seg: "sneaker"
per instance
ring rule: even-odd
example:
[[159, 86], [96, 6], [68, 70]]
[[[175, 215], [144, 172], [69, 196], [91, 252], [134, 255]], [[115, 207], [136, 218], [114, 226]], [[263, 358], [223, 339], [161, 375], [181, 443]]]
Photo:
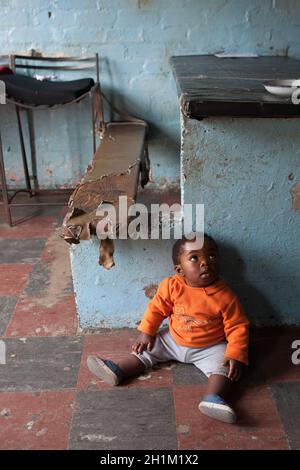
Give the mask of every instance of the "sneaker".
[[204, 414], [212, 418], [219, 420], [223, 422], [232, 424], [236, 422], [236, 416], [234, 411], [219, 395], [214, 394], [210, 395], [206, 395], [200, 403], [199, 406], [199, 410]]
[[96, 356], [89, 356], [87, 360], [87, 365], [90, 371], [94, 374], [99, 378], [108, 384], [115, 386], [119, 384], [123, 380], [127, 377], [117, 364], [110, 360], [103, 360]]

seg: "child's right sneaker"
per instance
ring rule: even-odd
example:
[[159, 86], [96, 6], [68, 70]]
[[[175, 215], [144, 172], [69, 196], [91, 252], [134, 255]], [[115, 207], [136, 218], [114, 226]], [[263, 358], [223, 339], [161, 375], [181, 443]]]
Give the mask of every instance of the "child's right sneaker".
[[219, 420], [223, 422], [232, 424], [236, 422], [236, 416], [234, 410], [227, 404], [223, 398], [216, 394], [211, 394], [205, 396], [199, 405], [199, 410], [204, 414], [212, 418]]
[[110, 360], [104, 360], [96, 356], [89, 356], [87, 360], [87, 365], [90, 371], [94, 374], [99, 378], [108, 384], [115, 386], [119, 384], [119, 383], [127, 378], [125, 373], [123, 372], [117, 364]]

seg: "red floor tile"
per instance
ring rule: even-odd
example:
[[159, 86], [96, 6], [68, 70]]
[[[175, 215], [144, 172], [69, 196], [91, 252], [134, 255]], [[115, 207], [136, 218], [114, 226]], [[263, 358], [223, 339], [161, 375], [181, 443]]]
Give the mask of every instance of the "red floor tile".
[[[116, 362], [130, 354], [131, 346], [139, 333], [134, 330], [125, 330], [116, 330], [105, 333], [89, 335], [84, 336], [84, 341], [82, 359], [80, 367], [78, 382], [78, 388], [81, 389], [93, 388], [98, 389], [106, 389], [111, 387], [103, 382], [95, 376], [87, 369], [86, 361], [88, 356], [96, 354], [105, 359], [111, 359]], [[172, 365], [167, 364], [160, 368], [154, 369], [137, 378], [125, 382], [123, 386], [130, 387], [160, 387], [169, 386], [172, 382], [172, 373], [171, 369]]]
[[52, 305], [42, 305], [43, 299], [28, 297], [24, 297], [19, 300], [14, 313], [6, 331], [6, 337], [20, 337], [43, 336], [63, 336], [76, 334], [78, 326], [78, 320], [76, 310], [74, 295], [68, 295]]
[[0, 264], [0, 295], [16, 295], [22, 293], [26, 284], [29, 275], [32, 271], [34, 265], [28, 264], [17, 263], [15, 264]]
[[0, 449], [11, 450], [52, 450], [67, 449], [69, 431], [71, 423], [75, 396], [75, 392], [71, 391], [55, 391], [53, 392], [44, 392], [32, 393], [28, 392], [6, 393], [0, 393]]
[[205, 386], [174, 386], [174, 397], [179, 449], [227, 450], [250, 450], [254, 449], [261, 450], [268, 449], [272, 450], [281, 449], [288, 449], [288, 443], [275, 405], [272, 399], [270, 388], [257, 387], [249, 388], [235, 403], [234, 407], [238, 417], [238, 424], [231, 425], [214, 420], [200, 413], [198, 406], [205, 391]]
[[3, 238], [13, 239], [36, 238], [42, 238], [47, 237], [53, 232], [55, 225], [57, 221], [56, 217], [45, 216], [43, 217], [37, 216], [31, 218], [27, 221], [20, 223], [13, 227], [8, 226], [6, 223], [0, 223], [0, 237]]

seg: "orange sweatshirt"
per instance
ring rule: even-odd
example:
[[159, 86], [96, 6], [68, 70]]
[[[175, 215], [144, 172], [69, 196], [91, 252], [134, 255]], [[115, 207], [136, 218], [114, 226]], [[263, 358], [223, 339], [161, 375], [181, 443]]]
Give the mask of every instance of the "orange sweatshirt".
[[169, 316], [169, 329], [176, 343], [184, 346], [197, 348], [209, 346], [227, 340], [226, 357], [248, 364], [248, 330], [249, 322], [245, 315], [242, 307], [238, 298], [222, 279], [207, 287], [191, 287], [186, 284], [183, 277], [177, 274], [162, 280], [154, 297], [149, 303], [138, 329], [142, 332], [155, 336], [163, 320]]

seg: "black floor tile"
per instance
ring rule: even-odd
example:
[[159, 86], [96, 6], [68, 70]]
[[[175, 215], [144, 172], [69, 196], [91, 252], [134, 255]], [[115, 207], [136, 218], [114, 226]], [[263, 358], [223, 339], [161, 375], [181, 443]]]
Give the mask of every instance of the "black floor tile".
[[46, 240], [45, 238], [36, 238], [32, 239], [0, 239], [0, 263], [32, 263], [36, 261], [40, 258], [42, 250], [44, 247]]
[[272, 392], [288, 439], [291, 449], [296, 449], [300, 450], [300, 382], [288, 382], [286, 383], [280, 383], [272, 385]]
[[6, 349], [6, 365], [0, 365], [0, 391], [41, 390], [51, 390], [71, 388], [76, 387], [82, 349], [82, 338], [78, 337], [45, 337], [41, 338], [33, 338], [5, 339]]
[[28, 282], [23, 294], [27, 296], [34, 296], [39, 297], [44, 294], [45, 289], [47, 289], [47, 285], [49, 281], [50, 266], [45, 263], [37, 262], [34, 266], [32, 272], [30, 273]]
[[[28, 282], [23, 293], [27, 296], [38, 298], [45, 296], [48, 286], [50, 282], [50, 271], [51, 267], [49, 263], [44, 263], [38, 260], [35, 264], [31, 273], [30, 273]], [[73, 294], [74, 291], [73, 286], [71, 272], [69, 278], [69, 285], [66, 286], [62, 292], [65, 295], [69, 294]]]
[[0, 336], [4, 335], [5, 332], [8, 324], [14, 311], [18, 298], [13, 296], [0, 296]]
[[70, 449], [95, 449], [99, 450], [122, 449], [132, 450], [145, 449], [177, 449], [176, 427], [172, 392], [171, 388], [154, 388], [136, 389], [124, 387], [119, 387], [114, 389], [99, 391], [83, 391], [78, 393], [76, 403], [70, 439]]
[[207, 384], [207, 379], [204, 373], [202, 372], [193, 365], [189, 364], [178, 364], [172, 369], [173, 377], [173, 383], [176, 385], [186, 385], [203, 384]]
[[249, 366], [248, 366], [243, 369], [240, 381], [241, 384], [249, 386], [250, 385], [257, 385], [264, 384], [266, 379], [265, 378], [263, 373], [260, 368], [259, 361], [255, 361], [254, 363], [250, 362]]

